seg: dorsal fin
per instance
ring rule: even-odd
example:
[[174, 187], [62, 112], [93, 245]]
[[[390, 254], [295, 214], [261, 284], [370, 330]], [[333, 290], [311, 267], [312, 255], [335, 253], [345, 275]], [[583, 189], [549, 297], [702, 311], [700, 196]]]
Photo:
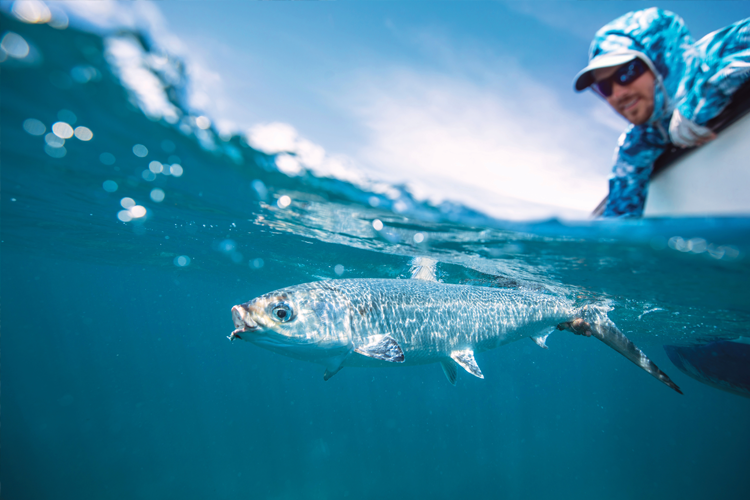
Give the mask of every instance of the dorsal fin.
[[436, 267], [437, 261], [427, 257], [416, 257], [412, 260], [410, 269], [411, 275], [411, 279], [418, 279], [420, 280], [437, 282], [436, 273]]

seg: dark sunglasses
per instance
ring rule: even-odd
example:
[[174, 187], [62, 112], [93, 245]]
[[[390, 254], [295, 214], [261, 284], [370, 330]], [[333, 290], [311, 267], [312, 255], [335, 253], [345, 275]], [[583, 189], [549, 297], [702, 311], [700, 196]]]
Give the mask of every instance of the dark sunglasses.
[[613, 89], [612, 85], [614, 81], [621, 86], [625, 86], [630, 84], [642, 75], [648, 68], [642, 60], [636, 58], [620, 68], [613, 74], [607, 78], [596, 82], [592, 85], [598, 93], [605, 97], [611, 96]]

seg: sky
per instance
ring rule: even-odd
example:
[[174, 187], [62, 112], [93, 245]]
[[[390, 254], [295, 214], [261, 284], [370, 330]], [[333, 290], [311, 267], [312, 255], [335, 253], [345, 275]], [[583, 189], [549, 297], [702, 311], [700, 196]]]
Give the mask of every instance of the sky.
[[130, 22], [147, 27], [156, 43], [187, 61], [191, 82], [190, 104], [222, 129], [247, 132], [259, 148], [272, 152], [304, 146], [376, 180], [407, 184], [419, 196], [436, 202], [449, 199], [502, 218], [581, 217], [589, 213], [607, 193], [607, 182], [617, 138], [628, 124], [591, 92], [575, 93], [572, 88], [573, 76], [586, 65], [589, 42], [598, 28], [630, 10], [658, 6], [682, 15], [695, 39], [750, 15], [749, 2], [713, 1], [666, 2], [542, 1], [487, 2], [477, 1], [426, 1], [248, 2], [240, 0], [175, 0], [154, 2], [74, 2], [68, 10], [103, 26]]

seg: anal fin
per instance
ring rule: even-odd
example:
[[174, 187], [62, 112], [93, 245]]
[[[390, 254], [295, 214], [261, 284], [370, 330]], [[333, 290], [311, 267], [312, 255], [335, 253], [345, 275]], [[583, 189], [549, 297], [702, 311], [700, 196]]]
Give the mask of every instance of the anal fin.
[[323, 375], [324, 381], [328, 381], [331, 378], [342, 369], [342, 365], [337, 368], [330, 371], [327, 367]]

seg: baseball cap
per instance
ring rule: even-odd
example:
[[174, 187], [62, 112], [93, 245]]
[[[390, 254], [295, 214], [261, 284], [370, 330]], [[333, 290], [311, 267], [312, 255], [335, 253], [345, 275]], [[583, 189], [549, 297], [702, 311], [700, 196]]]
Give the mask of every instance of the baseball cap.
[[[622, 50], [613, 52], [602, 54], [590, 60], [589, 64], [576, 75], [574, 82], [575, 90], [579, 92], [587, 88], [594, 83], [594, 78], [593, 71], [597, 69], [621, 65], [629, 62], [638, 57], [642, 59], [640, 52], [631, 50]], [[647, 61], [647, 65], [650, 66], [649, 61]]]

